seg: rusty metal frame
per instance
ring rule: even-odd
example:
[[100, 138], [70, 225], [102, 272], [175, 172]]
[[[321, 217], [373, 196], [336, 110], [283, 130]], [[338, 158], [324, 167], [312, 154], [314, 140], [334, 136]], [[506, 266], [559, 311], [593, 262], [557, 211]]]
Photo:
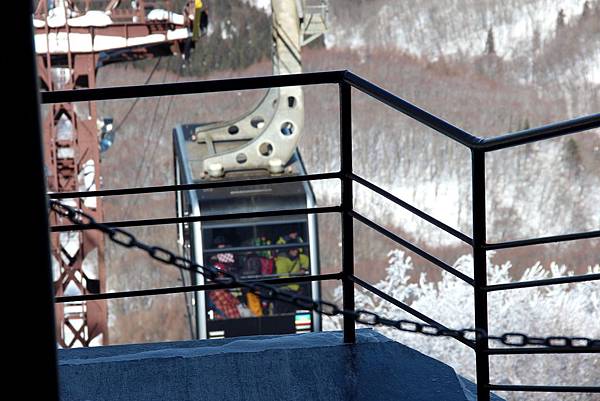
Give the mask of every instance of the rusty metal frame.
[[[90, 100], [76, 106], [73, 102], [60, 102], [50, 106], [43, 123], [44, 139], [44, 156], [49, 191], [58, 193], [80, 191], [86, 162], [93, 165], [93, 187], [98, 190], [101, 186], [100, 155], [96, 104]], [[37, 71], [41, 87], [49, 93], [56, 90], [72, 90], [86, 88], [95, 88], [97, 69], [106, 64], [173, 54], [181, 54], [184, 48], [189, 46], [188, 40], [178, 39], [155, 44], [127, 47], [112, 58], [103, 58], [101, 52], [95, 51], [84, 53], [71, 51], [70, 44], [67, 53], [51, 54], [47, 45], [47, 53], [36, 53]], [[98, 294], [106, 291], [106, 274], [104, 237], [99, 233], [90, 231], [72, 234], [51, 233], [51, 240], [55, 295], [61, 298], [73, 285], [80, 294]], [[107, 305], [105, 299], [73, 302], [56, 306], [56, 329], [59, 345], [63, 348], [91, 345], [94, 340], [101, 339], [102, 344], [108, 344], [108, 320]], [[113, 9], [119, 18], [114, 24], [104, 27], [71, 27], [67, 23], [59, 27], [50, 27], [46, 20], [48, 13], [48, 0], [41, 0], [37, 6], [34, 16], [45, 21], [44, 26], [33, 29], [35, 34], [64, 34], [79, 33], [130, 38], [144, 36], [155, 33], [165, 33], [176, 25], [167, 21], [145, 21], [145, 2], [141, 1], [137, 10]], [[83, 197], [73, 197], [74, 205], [99, 220], [103, 220], [102, 197], [95, 197], [95, 206], [86, 205]], [[61, 120], [72, 127], [70, 138], [60, 138], [57, 131]], [[64, 68], [69, 76], [62, 82], [53, 79], [52, 69], [56, 67]], [[84, 269], [84, 264], [95, 266], [95, 277], [91, 277]], [[54, 214], [50, 214], [51, 224], [60, 224], [62, 220]], [[107, 10], [118, 5], [119, 1], [112, 0], [107, 6]], [[90, 9], [91, 1], [85, 0], [85, 10]], [[84, 193], [92, 188], [82, 188]], [[77, 236], [72, 241], [68, 235]]]

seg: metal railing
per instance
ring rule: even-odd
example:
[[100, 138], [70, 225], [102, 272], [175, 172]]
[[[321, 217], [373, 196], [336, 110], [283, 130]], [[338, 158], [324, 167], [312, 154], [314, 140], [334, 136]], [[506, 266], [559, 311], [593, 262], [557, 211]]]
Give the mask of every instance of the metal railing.
[[[284, 177], [179, 185], [49, 194], [50, 199], [141, 194], [236, 186], [329, 179], [340, 179], [342, 193], [340, 205], [336, 206], [262, 212], [133, 220], [104, 223], [113, 227], [128, 227], [268, 216], [331, 213], [341, 213], [342, 239], [342, 271], [332, 274], [309, 275], [298, 278], [258, 280], [252, 282], [281, 283], [290, 281], [341, 280], [343, 292], [343, 320], [344, 342], [355, 343], [356, 310], [354, 303], [354, 290], [357, 285], [381, 297], [440, 330], [449, 330], [362, 280], [354, 274], [353, 223], [357, 220], [471, 285], [474, 290], [475, 330], [488, 333], [488, 292], [596, 280], [600, 280], [600, 274], [592, 274], [505, 284], [488, 285], [486, 279], [486, 251], [493, 250], [600, 237], [600, 230], [507, 242], [487, 243], [486, 236], [485, 153], [600, 127], [600, 114], [593, 115], [491, 138], [481, 138], [470, 134], [454, 126], [348, 71], [331, 71], [288, 75], [108, 88], [47, 92], [41, 94], [43, 103], [72, 102], [220, 92], [303, 85], [335, 84], [339, 86], [340, 115], [341, 168], [338, 172], [291, 177]], [[354, 173], [352, 165], [352, 88], [364, 93], [469, 148], [471, 152], [473, 233], [471, 237], [452, 228]], [[366, 187], [471, 246], [474, 260], [474, 277], [470, 278], [439, 259], [367, 218], [353, 208], [353, 187], [355, 183]], [[599, 388], [577, 386], [503, 385], [490, 383], [489, 366], [489, 355], [514, 354], [536, 354], [598, 352], [597, 349], [577, 347], [569, 342], [567, 346], [540, 348], [522, 346], [533, 343], [514, 341], [518, 348], [490, 348], [487, 336], [476, 336], [473, 341], [460, 341], [474, 349], [476, 356], [476, 376], [478, 401], [490, 401], [490, 391], [600, 392]], [[103, 299], [227, 288], [237, 285], [233, 283], [155, 289], [56, 298], [56, 302]], [[83, 223], [50, 227], [55, 232], [95, 228]], [[362, 319], [368, 323], [368, 312]]]

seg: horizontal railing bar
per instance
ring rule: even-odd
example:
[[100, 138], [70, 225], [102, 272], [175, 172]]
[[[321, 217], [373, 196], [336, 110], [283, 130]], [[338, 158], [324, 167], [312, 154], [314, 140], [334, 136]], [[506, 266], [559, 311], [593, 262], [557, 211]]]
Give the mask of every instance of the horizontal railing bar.
[[380, 87], [372, 83], [349, 71], [343, 73], [344, 80], [360, 91], [399, 111], [444, 135], [470, 148], [479, 148], [483, 139], [472, 135], [461, 129], [410, 103]]
[[564, 284], [600, 280], [600, 274], [593, 274], [586, 274], [577, 276], [573, 276], [553, 278], [520, 282], [507, 283], [501, 284], [489, 285], [483, 288], [491, 293], [491, 291], [508, 290], [513, 289], [528, 288], [542, 286]]
[[420, 256], [457, 277], [467, 283], [473, 286], [475, 281], [463, 273], [452, 267], [439, 259], [393, 233], [355, 211], [351, 211], [350, 213], [354, 218], [392, 240], [393, 241], [405, 247]]
[[600, 393], [600, 386], [558, 386], [536, 385], [510, 385], [490, 384], [486, 387], [493, 391], [503, 391], [520, 392], [518, 391], [527, 392], [564, 392], [587, 393]]
[[461, 232], [451, 227], [404, 201], [396, 196], [361, 177], [353, 173], [351, 177], [353, 180], [375, 192], [425, 220], [439, 228], [461, 240], [469, 245], [472, 245], [472, 239]]
[[[59, 303], [113, 299], [161, 295], [189, 292], [206, 291], [222, 289], [240, 288], [239, 284], [230, 283], [232, 284], [211, 284], [184, 286], [127, 291], [96, 294], [90, 294], [75, 296], [63, 296], [55, 298], [55, 302]], [[260, 280], [254, 280], [240, 281], [243, 283], [249, 283], [280, 284], [317, 281], [336, 280], [341, 279], [341, 273], [329, 273], [331, 274], [312, 275], [300, 276], [285, 278], [275, 278]]]
[[598, 348], [582, 347], [544, 347], [539, 348], [525, 347], [527, 348], [520, 347], [518, 348], [492, 348], [482, 351], [489, 355], [516, 355], [539, 354], [565, 354], [588, 353], [597, 353], [599, 352]]
[[338, 70], [308, 73], [227, 79], [221, 80], [195, 81], [146, 85], [136, 85], [115, 87], [41, 92], [42, 104], [85, 101], [120, 99], [222, 92], [240, 90], [261, 89], [275, 87], [326, 84], [336, 84], [343, 80], [368, 95], [426, 125], [446, 136], [471, 148], [481, 148], [487, 151], [491, 151], [600, 127], [600, 113], [595, 114], [491, 138], [479, 138], [427, 112], [349, 71]]
[[115, 87], [41, 92], [42, 104], [85, 101], [120, 99], [221, 92], [241, 90], [261, 89], [275, 87], [327, 84], [336, 84], [343, 80], [368, 95], [426, 125], [446, 136], [471, 148], [482, 148], [487, 152], [600, 127], [600, 113], [491, 138], [479, 138], [427, 112], [349, 71], [338, 70], [308, 73], [227, 79], [221, 80], [195, 81], [146, 85], [136, 85]]
[[511, 241], [489, 244], [484, 245], [484, 250], [494, 250], [511, 248], [552, 243], [572, 241], [584, 239], [600, 238], [600, 230], [595, 230], [595, 231], [567, 234], [552, 236], [528, 239]]
[[203, 249], [203, 253], [208, 254], [214, 254], [227, 252], [232, 253], [247, 252], [258, 251], [281, 250], [296, 248], [308, 248], [310, 244], [306, 242], [300, 242], [296, 243], [277, 244], [269, 245], [245, 246], [234, 247]]
[[524, 144], [556, 137], [588, 130], [600, 127], [600, 113], [563, 121], [556, 123], [533, 128], [525, 130], [494, 137], [483, 139], [483, 147], [485, 151], [492, 151]]
[[[251, 212], [224, 214], [220, 214], [201, 216], [194, 216], [167, 218], [116, 221], [110, 222], [101, 223], [113, 227], [133, 227], [146, 226], [165, 225], [190, 222], [217, 221], [222, 220], [237, 220], [261, 217], [281, 216], [311, 214], [338, 213], [342, 212], [340, 206], [333, 206], [329, 207], [320, 207], [257, 212]], [[52, 232], [59, 232], [96, 229], [95, 227], [84, 224], [73, 224], [69, 225], [55, 225], [50, 227]]]
[[54, 192], [48, 193], [49, 199], [82, 198], [104, 196], [116, 196], [121, 195], [144, 194], [193, 190], [216, 188], [246, 186], [269, 184], [276, 184], [290, 182], [302, 182], [315, 180], [338, 179], [342, 177], [338, 171], [332, 173], [326, 173], [303, 175], [284, 177], [273, 177], [258, 179], [218, 181], [213, 181], [191, 184], [169, 185], [148, 187], [130, 188], [115, 189], [92, 191], [64, 192]]
[[344, 71], [330, 71], [283, 75], [264, 76], [254, 77], [197, 81], [157, 84], [124, 86], [103, 88], [41, 92], [42, 104], [120, 99], [153, 97], [159, 96], [183, 95], [271, 88], [277, 87], [325, 84], [335, 84], [341, 81]]
[[[352, 274], [349, 278], [356, 284], [398, 307], [406, 312], [439, 329], [449, 329], [440, 323], [416, 310], [402, 302], [385, 293], [377, 288]], [[475, 349], [475, 343], [464, 338], [452, 337], [471, 348]]]

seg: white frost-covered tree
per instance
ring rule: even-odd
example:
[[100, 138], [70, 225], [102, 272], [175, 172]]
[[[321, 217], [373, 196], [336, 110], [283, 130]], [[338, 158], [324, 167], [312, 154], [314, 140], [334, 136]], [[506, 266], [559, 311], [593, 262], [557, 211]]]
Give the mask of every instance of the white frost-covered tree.
[[[495, 335], [511, 332], [518, 332], [533, 336], [576, 336], [600, 339], [600, 281], [590, 281], [578, 283], [491, 292], [488, 298], [490, 334]], [[390, 253], [390, 260], [386, 278], [375, 285], [379, 289], [450, 328], [474, 328], [473, 287], [448, 273], [444, 273], [441, 280], [436, 282], [428, 281], [427, 276], [412, 277], [413, 261], [401, 251], [397, 250]], [[492, 356], [490, 370], [491, 382], [499, 384], [532, 384], [597, 386], [600, 375], [600, 353], [581, 353], [579, 354], [525, 355]], [[453, 366], [461, 374], [473, 380], [475, 375], [475, 359], [473, 351], [454, 339], [435, 337], [403, 332], [392, 328], [376, 327], [382, 334]], [[417, 320], [392, 304], [368, 292], [360, 290], [356, 291], [356, 308], [374, 311], [387, 318]], [[552, 263], [548, 270], [538, 263], [526, 270], [518, 281], [535, 280], [572, 275], [566, 266]], [[494, 265], [490, 253], [487, 268], [489, 285], [516, 281], [511, 275], [511, 264]], [[502, 393], [507, 400], [557, 400], [556, 394], [544, 393]], [[473, 277], [473, 258], [469, 255], [459, 258], [454, 265], [455, 269]], [[597, 400], [597, 394], [562, 393], [560, 400]], [[325, 318], [324, 327], [331, 330], [341, 329], [341, 320]], [[600, 273], [600, 264], [588, 268], [589, 273]], [[341, 301], [341, 288], [337, 289], [336, 297]], [[492, 348], [503, 345], [491, 343]]]

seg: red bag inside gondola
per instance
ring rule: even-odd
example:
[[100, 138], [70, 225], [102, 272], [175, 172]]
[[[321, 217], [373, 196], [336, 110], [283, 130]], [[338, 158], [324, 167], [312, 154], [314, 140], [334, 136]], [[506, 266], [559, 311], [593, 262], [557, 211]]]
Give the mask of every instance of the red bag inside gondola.
[[261, 274], [264, 275], [270, 275], [274, 273], [274, 264], [273, 259], [261, 257]]

